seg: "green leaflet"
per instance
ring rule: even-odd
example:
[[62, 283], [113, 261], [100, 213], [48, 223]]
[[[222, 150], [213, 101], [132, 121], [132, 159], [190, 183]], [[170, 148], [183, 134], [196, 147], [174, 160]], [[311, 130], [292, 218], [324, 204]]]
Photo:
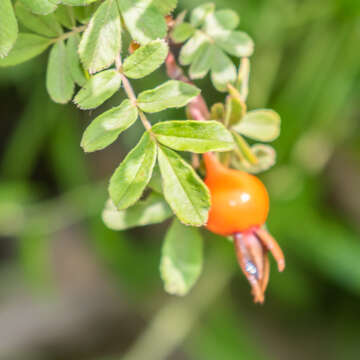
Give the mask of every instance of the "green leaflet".
[[82, 37], [79, 48], [80, 58], [85, 68], [91, 73], [95, 73], [108, 67], [114, 62], [115, 58], [121, 49], [121, 22], [116, 0], [107, 0], [101, 4], [92, 17], [87, 28]]
[[73, 34], [67, 41], [66, 46], [68, 63], [73, 81], [80, 86], [84, 86], [86, 84], [87, 80], [85, 76], [85, 72], [80, 62], [78, 52], [78, 48], [80, 40], [79, 34]]
[[121, 75], [117, 71], [113, 70], [106, 70], [95, 75], [88, 80], [85, 85], [78, 93], [74, 98], [74, 102], [82, 109], [90, 109], [95, 108], [99, 106], [105, 101], [111, 97], [120, 87], [121, 83]]
[[164, 195], [168, 203], [181, 222], [188, 225], [197, 226], [202, 226], [207, 222], [209, 207], [210, 209], [210, 197], [209, 192], [206, 186], [199, 177], [191, 166], [184, 161], [177, 153], [165, 147], [160, 146], [158, 152], [159, 165], [161, 173]]
[[11, 0], [1, 0], [0, 3], [0, 59], [8, 55], [8, 54], [13, 47], [17, 38], [18, 32], [18, 27], [13, 8]]
[[202, 32], [196, 31], [193, 37], [190, 38], [182, 47], [180, 52], [179, 61], [182, 65], [190, 65], [194, 60], [196, 56], [201, 50], [203, 45], [207, 43], [209, 43], [209, 39]]
[[220, 33], [214, 37], [217, 45], [231, 55], [239, 57], [248, 57], [252, 55], [254, 50], [254, 44], [252, 39], [245, 32], [235, 31], [230, 31], [228, 32]]
[[195, 121], [190, 120], [186, 121], [172, 121], [160, 122], [153, 126], [152, 130], [159, 142], [173, 149], [180, 151], [190, 151], [196, 153], [204, 153], [210, 151], [229, 151], [233, 149], [234, 145], [233, 139], [231, 133], [220, 123], [216, 121]]
[[54, 1], [48, 0], [19, 0], [22, 4], [26, 6], [32, 13], [37, 14], [45, 15], [50, 13], [54, 11], [57, 7], [56, 3]]
[[93, 3], [99, 0], [61, 0], [62, 3], [66, 5], [81, 6], [89, 5], [89, 4]]
[[158, 7], [152, 4], [152, 0], [117, 0], [120, 9], [127, 28], [131, 35], [131, 37], [142, 45], [147, 43], [152, 40], [166, 37], [167, 27], [163, 14], [159, 11]]
[[73, 9], [76, 20], [83, 24], [87, 24], [90, 21], [91, 17], [100, 4], [100, 2], [98, 1], [94, 3], [87, 6], [83, 6], [73, 7]]
[[103, 149], [115, 141], [120, 134], [122, 132], [131, 126], [136, 120], [138, 116], [137, 108], [127, 99], [122, 102], [122, 104], [105, 112], [92, 121], [85, 131], [82, 138], [81, 145], [85, 152], [90, 152]]
[[214, 47], [214, 52], [213, 61], [211, 69], [211, 76], [212, 82], [215, 88], [219, 91], [227, 91], [227, 83], [234, 83], [236, 80], [236, 67], [232, 62], [229, 57], [216, 47]]
[[116, 207], [120, 210], [124, 209], [134, 204], [141, 196], [151, 177], [156, 160], [157, 147], [155, 142], [151, 137], [149, 133], [145, 132], [137, 145], [129, 153], [117, 169], [111, 178], [109, 188], [109, 194]]
[[149, 113], [158, 112], [164, 110], [168, 108], [177, 107], [175, 108], [182, 107], [191, 101], [195, 97], [200, 94], [200, 90], [196, 87], [192, 85], [182, 82], [183, 81], [170, 80], [159, 86], [154, 89], [145, 91], [140, 93], [137, 101], [139, 108], [146, 112], [151, 112]]
[[152, 41], [136, 50], [133, 54], [126, 58], [123, 65], [123, 70], [125, 75], [130, 78], [137, 79], [144, 77], [150, 74], [158, 68], [165, 60], [168, 54], [168, 46], [164, 40], [156, 40]]
[[195, 29], [191, 24], [187, 23], [183, 22], [185, 23], [181, 23], [175, 27], [171, 33], [171, 39], [176, 43], [180, 43], [184, 42], [194, 35], [195, 31]]
[[46, 87], [49, 94], [52, 100], [58, 103], [66, 103], [72, 98], [74, 91], [74, 84], [68, 64], [65, 44], [62, 40], [55, 43], [50, 52], [48, 64], [47, 68], [46, 83]]
[[251, 111], [245, 114], [241, 121], [232, 128], [242, 134], [253, 139], [266, 142], [275, 140], [279, 136], [280, 132], [280, 126], [281, 120], [279, 115], [273, 110], [262, 109], [258, 110]]
[[166, 15], [170, 13], [176, 8], [178, 0], [152, 0], [152, 5], [153, 5], [162, 13], [160, 14]]
[[0, 59], [0, 67], [11, 66], [19, 64], [24, 62], [40, 54], [46, 50], [51, 44], [51, 40], [34, 34], [22, 34], [20, 33], [15, 44], [13, 48], [9, 54], [6, 58]]
[[71, 29], [76, 26], [76, 22], [75, 18], [74, 9], [71, 7], [60, 5], [54, 13], [55, 16], [58, 22], [65, 27], [69, 29]]
[[209, 71], [212, 65], [215, 60], [214, 57], [216, 49], [214, 45], [207, 42], [202, 45], [201, 50], [202, 51], [198, 51], [190, 67], [189, 72], [191, 79], [199, 79], [205, 77]]
[[19, 22], [23, 24], [26, 28], [33, 32], [49, 37], [56, 37], [62, 34], [63, 32], [61, 25], [57, 21], [56, 17], [52, 14], [46, 15], [38, 15], [33, 13], [25, 7], [22, 3], [18, 2], [15, 7], [15, 12]]
[[145, 200], [141, 200], [134, 205], [124, 210], [118, 210], [110, 199], [108, 201], [102, 215], [103, 220], [106, 226], [114, 230], [123, 230], [135, 227], [153, 224], [160, 223], [171, 217], [173, 214], [165, 200], [160, 194], [152, 193]]
[[207, 3], [199, 6], [194, 9], [191, 14], [191, 20], [190, 18], [191, 24], [195, 27], [197, 27], [203, 25], [208, 15], [209, 15], [213, 13], [215, 9], [215, 5], [212, 3]]
[[203, 261], [203, 240], [198, 229], [184, 225], [175, 219], [169, 229], [167, 233], [163, 244], [160, 267], [161, 278], [163, 279], [165, 290], [170, 294], [182, 296], [186, 295], [197, 281], [202, 271]]
[[238, 15], [235, 11], [228, 9], [221, 9], [223, 10], [216, 11], [214, 14], [215, 21], [217, 22], [218, 26], [222, 27], [224, 29], [230, 30], [234, 30], [239, 24], [240, 20]]

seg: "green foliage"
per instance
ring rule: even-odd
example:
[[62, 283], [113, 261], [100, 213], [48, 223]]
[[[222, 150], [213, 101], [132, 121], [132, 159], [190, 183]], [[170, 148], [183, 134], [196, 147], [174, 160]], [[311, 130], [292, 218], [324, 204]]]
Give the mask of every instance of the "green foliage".
[[32, 32], [49, 37], [57, 37], [63, 33], [61, 25], [58, 23], [57, 19], [53, 13], [48, 15], [40, 15], [32, 13], [29, 9], [20, 2], [16, 2], [15, 9], [16, 16], [19, 22]]
[[56, 10], [54, 14], [58, 22], [63, 26], [68, 29], [71, 29], [75, 27], [76, 23], [75, 17], [74, 10], [73, 8], [68, 6], [60, 5]]
[[150, 180], [156, 160], [157, 149], [156, 144], [149, 133], [145, 132], [140, 141], [126, 157], [114, 173], [110, 180], [109, 191], [110, 197], [119, 211], [132, 205], [139, 200], [142, 195], [145, 188]]
[[126, 26], [132, 38], [139, 43], [143, 45], [152, 40], [166, 37], [167, 25], [159, 7], [152, 3], [152, 1], [146, 0], [117, 0]]
[[237, 14], [230, 10], [225, 10], [215, 11], [215, 5], [208, 3], [200, 6], [193, 10], [191, 14], [190, 24], [184, 23], [178, 25], [174, 30], [172, 34], [176, 42], [184, 41], [191, 37], [182, 48], [180, 54], [180, 62], [184, 65], [191, 65], [189, 73], [192, 79], [204, 78], [210, 70], [211, 72], [211, 79], [216, 89], [223, 92], [227, 90], [227, 84], [233, 84], [236, 80], [236, 71], [235, 66], [229, 57], [226, 53], [238, 57], [248, 57], [252, 55], [254, 46], [252, 40], [246, 33], [233, 30], [238, 26], [239, 20]]
[[53, 12], [56, 8], [57, 6], [55, 2], [56, 1], [46, 0], [19, 0], [21, 3], [33, 13], [35, 14], [46, 15]]
[[237, 132], [253, 139], [266, 142], [275, 140], [279, 136], [280, 132], [280, 124], [281, 120], [278, 114], [272, 110], [255, 110], [247, 113], [241, 120], [238, 124], [233, 127]]
[[91, 73], [95, 73], [108, 67], [114, 62], [115, 58], [121, 49], [121, 21], [117, 6], [117, 0], [105, 0], [95, 12], [90, 21], [82, 37], [79, 48], [80, 58], [85, 68]]
[[153, 5], [159, 10], [161, 14], [166, 15], [170, 13], [176, 8], [178, 1], [179, 0], [152, 0], [152, 5]]
[[124, 210], [118, 210], [111, 200], [108, 200], [102, 215], [104, 223], [111, 229], [118, 231], [136, 227], [160, 223], [164, 221], [172, 216], [172, 212], [167, 203], [161, 195], [156, 193], [152, 193], [144, 200], [140, 200], [134, 205]]
[[174, 108], [182, 107], [190, 102], [195, 97], [200, 94], [200, 90], [194, 86], [183, 82], [174, 80], [170, 80], [159, 86], [151, 90], [148, 90], [140, 93], [138, 97], [138, 105], [140, 109], [146, 112], [152, 113], [159, 112], [168, 108]]
[[78, 34], [73, 34], [67, 41], [66, 48], [67, 54], [68, 66], [70, 70], [73, 81], [81, 87], [85, 86], [87, 79], [85, 75], [85, 71], [81, 65], [78, 53], [78, 48], [80, 39]]
[[34, 34], [24, 34], [20, 33], [17, 38], [17, 40], [13, 48], [7, 57], [0, 59], [0, 67], [13, 66], [22, 63], [31, 59], [37, 56], [46, 50], [51, 44], [51, 40]]
[[166, 235], [162, 249], [160, 268], [161, 276], [164, 282], [164, 286], [166, 291], [171, 294], [183, 296], [189, 292], [196, 282], [201, 274], [203, 262], [203, 240], [198, 229], [181, 224], [178, 220], [174, 220]]
[[221, 123], [214, 121], [166, 121], [155, 125], [152, 130], [155, 135], [157, 140], [162, 144], [179, 151], [190, 151], [196, 153], [204, 153], [210, 151], [229, 151], [233, 149], [233, 140], [231, 135]]
[[46, 85], [48, 92], [53, 101], [64, 104], [71, 100], [74, 92], [74, 83], [68, 63], [67, 53], [64, 41], [58, 41], [52, 48], [50, 52], [48, 66], [47, 68]]
[[17, 37], [18, 31], [18, 27], [11, 0], [2, 0], [0, 3], [0, 59], [6, 56], [10, 51], [14, 45]]
[[164, 196], [172, 209], [182, 223], [189, 225], [196, 226], [201, 226], [206, 223], [210, 206], [210, 196], [207, 188], [191, 166], [184, 161], [177, 153], [165, 147], [160, 146], [158, 152], [158, 157], [162, 180]]
[[85, 131], [82, 138], [81, 143], [82, 148], [87, 152], [91, 152], [103, 149], [115, 141], [121, 133], [132, 125], [136, 120], [138, 116], [137, 108], [128, 100], [124, 100], [122, 104], [105, 112], [92, 121]]
[[137, 79], [142, 78], [150, 74], [163, 64], [168, 54], [168, 47], [166, 43], [162, 40], [154, 40], [136, 50], [133, 54], [126, 58], [123, 65], [123, 70], [125, 75], [130, 78]]
[[121, 84], [121, 76], [117, 71], [113, 70], [105, 70], [93, 76], [86, 82], [84, 86], [77, 94], [74, 99], [74, 102], [82, 109], [90, 109], [95, 108], [99, 106], [108, 99], [120, 88]]

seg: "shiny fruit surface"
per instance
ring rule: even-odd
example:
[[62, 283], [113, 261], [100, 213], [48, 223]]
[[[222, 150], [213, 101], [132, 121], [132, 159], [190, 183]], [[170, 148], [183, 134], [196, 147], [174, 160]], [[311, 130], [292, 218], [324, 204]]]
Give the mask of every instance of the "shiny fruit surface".
[[209, 189], [211, 196], [211, 205], [208, 222], [206, 226], [209, 230], [217, 234], [225, 236], [231, 235], [249, 230], [253, 227], [257, 227], [264, 224], [268, 215], [269, 209], [269, 199], [267, 191], [263, 183], [257, 177], [242, 171], [231, 169], [224, 166], [210, 153], [206, 153], [204, 156], [206, 171], [205, 183]]

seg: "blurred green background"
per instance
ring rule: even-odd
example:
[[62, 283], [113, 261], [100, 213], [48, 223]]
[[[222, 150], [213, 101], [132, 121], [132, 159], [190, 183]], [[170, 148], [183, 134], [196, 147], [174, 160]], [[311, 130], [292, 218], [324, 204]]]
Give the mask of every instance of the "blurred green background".
[[[134, 127], [113, 146], [99, 153], [84, 155], [79, 145], [82, 131], [99, 110], [81, 113], [73, 105], [63, 106], [52, 104], [45, 90], [46, 55], [25, 64], [0, 71], [1, 120], [0, 128], [0, 359], [18, 359], [177, 360], [360, 359], [360, 309], [360, 107], [360, 1], [354, 0], [217, 0], [217, 8], [233, 8], [241, 15], [241, 29], [247, 31], [255, 40], [256, 50], [253, 56], [249, 108], [271, 107], [282, 116], [282, 136], [274, 143], [278, 156], [277, 166], [262, 175], [271, 195], [271, 210], [268, 226], [286, 253], [287, 269], [280, 275], [273, 266], [265, 306], [254, 306], [245, 278], [238, 269], [231, 242], [206, 234], [205, 268], [199, 282], [187, 298], [174, 298], [164, 293], [158, 271], [161, 243], [167, 224], [118, 233], [108, 230], [102, 223], [100, 215], [106, 198], [106, 182], [114, 169], [140, 134], [141, 127]], [[137, 89], [151, 88], [165, 79], [164, 71], [158, 71], [153, 75], [134, 84]], [[222, 99], [206, 79], [199, 84], [209, 105]], [[154, 120], [185, 117], [182, 109], [158, 114]], [[192, 8], [206, 1], [180, 0], [179, 10]], [[120, 100], [120, 95], [104, 105], [109, 108]]]

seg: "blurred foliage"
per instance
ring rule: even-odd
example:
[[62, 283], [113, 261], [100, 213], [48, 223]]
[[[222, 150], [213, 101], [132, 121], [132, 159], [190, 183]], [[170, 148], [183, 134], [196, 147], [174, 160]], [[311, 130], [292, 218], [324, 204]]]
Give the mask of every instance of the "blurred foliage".
[[[358, 359], [358, 324], [354, 321], [360, 314], [358, 304], [360, 293], [360, 262], [359, 219], [336, 201], [339, 197], [352, 209], [360, 207], [358, 183], [352, 184], [349, 172], [343, 172], [341, 186], [335, 187], [331, 174], [343, 171], [341, 167], [328, 171], [336, 153], [346, 150], [352, 160], [350, 168], [355, 174], [360, 172], [359, 92], [360, 86], [360, 2], [350, 0], [265, 0], [251, 1], [217, 0], [217, 8], [232, 8], [240, 14], [242, 27], [254, 40], [256, 45], [250, 83], [249, 108], [272, 107], [282, 116], [281, 136], [273, 143], [279, 157], [276, 166], [262, 176], [268, 186], [272, 201], [268, 226], [286, 252], [287, 268], [283, 275], [272, 271], [266, 305], [261, 308], [252, 305], [247, 285], [237, 270], [231, 243], [209, 234], [205, 252], [215, 254], [217, 269], [206, 255], [205, 270], [198, 286], [188, 297], [191, 310], [192, 297], [209, 298], [199, 322], [189, 322], [189, 329], [181, 333], [169, 350], [171, 354], [183, 342], [182, 351], [188, 359], [303, 359]], [[1, 269], [5, 270], [5, 263], [18, 272], [17, 278], [28, 285], [46, 292], [55, 286], [51, 273], [51, 244], [57, 232], [75, 225], [83, 230], [95, 255], [105, 266], [137, 312], [150, 319], [154, 309], [161, 309], [171, 298], [163, 293], [159, 277], [160, 241], [167, 227], [159, 226], [125, 232], [112, 232], [102, 224], [100, 215], [106, 198], [106, 184], [101, 180], [107, 178], [139, 134], [136, 126], [114, 146], [101, 154], [84, 155], [80, 147], [81, 132], [97, 112], [80, 115], [74, 106], [62, 106], [53, 104], [44, 90], [44, 59], [40, 58], [14, 68], [0, 69], [1, 117], [1, 155], [0, 209]], [[236, 274], [219, 293], [213, 289], [219, 283], [208, 280], [210, 274], [224, 272]], [[199, 82], [209, 105], [221, 100], [207, 79]], [[158, 72], [140, 82], [139, 88], [150, 87], [166, 79], [164, 72]], [[205, 1], [180, 0], [180, 10], [191, 8]], [[6, 292], [9, 285], [2, 274], [0, 278], [1, 293]], [[182, 111], [172, 110], [166, 113], [180, 119]], [[13, 256], [6, 255], [8, 246], [16, 249]], [[150, 117], [155, 122], [165, 115], [161, 113]], [[229, 268], [221, 269], [222, 263], [228, 263]], [[164, 344], [169, 335], [165, 329]], [[109, 108], [112, 104], [108, 102], [103, 108]], [[207, 280], [208, 287], [200, 285]]]

